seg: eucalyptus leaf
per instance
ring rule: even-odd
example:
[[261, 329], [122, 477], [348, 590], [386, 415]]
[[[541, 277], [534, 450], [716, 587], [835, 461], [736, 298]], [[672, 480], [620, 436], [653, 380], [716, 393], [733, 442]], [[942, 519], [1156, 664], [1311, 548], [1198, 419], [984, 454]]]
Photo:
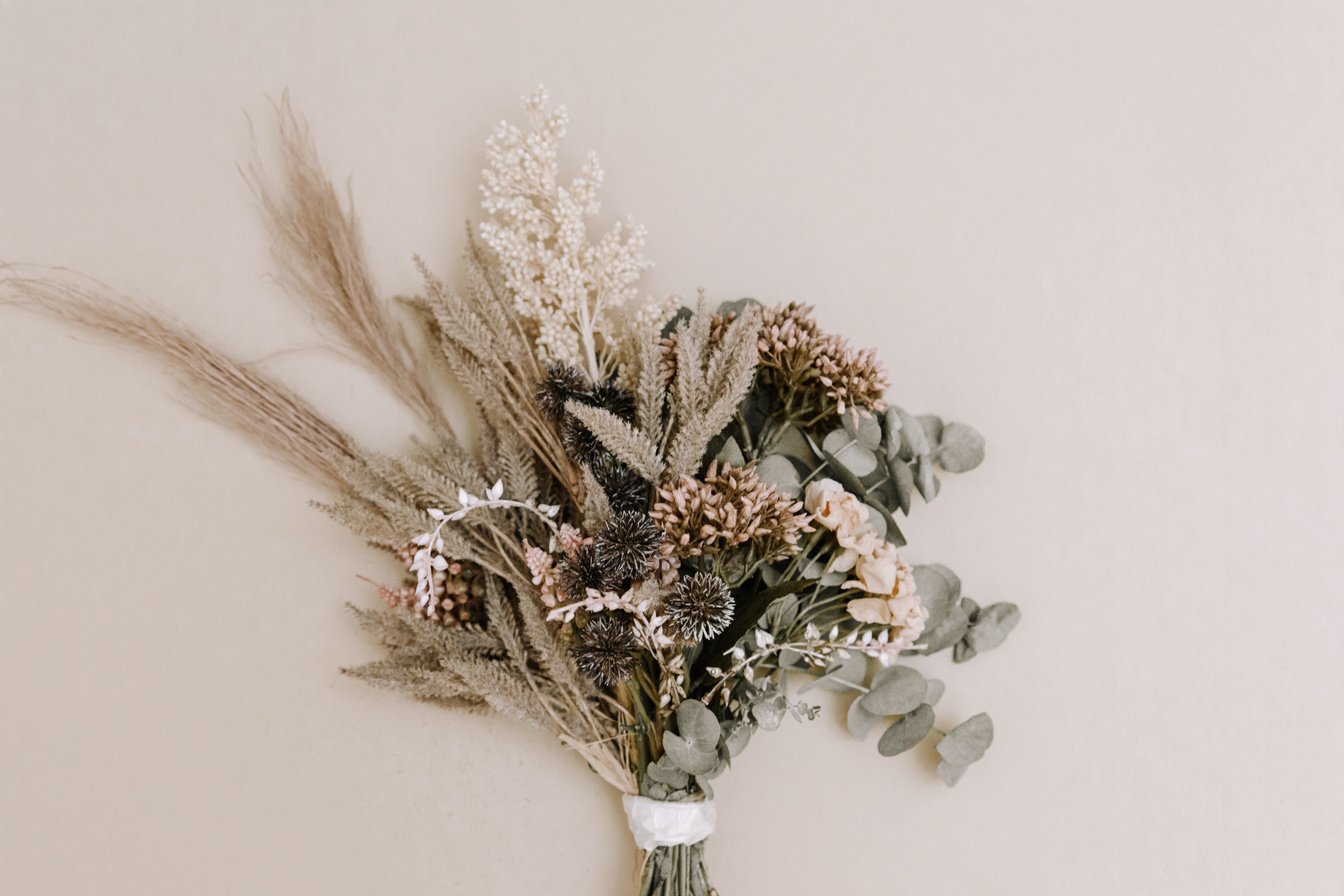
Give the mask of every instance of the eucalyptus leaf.
[[956, 785], [967, 770], [967, 766], [953, 764], [946, 761], [941, 761], [937, 768], [937, 773], [939, 777], [947, 787], [952, 787]]
[[860, 740], [864, 740], [878, 724], [884, 720], [883, 716], [874, 714], [866, 710], [862, 705], [861, 699], [856, 699], [851, 704], [847, 713], [847, 727], [853, 737]]
[[935, 570], [945, 578], [951, 586], [955, 597], [960, 596], [962, 587], [962, 583], [958, 575], [945, 565], [939, 563], [925, 564]]
[[715, 458], [722, 464], [727, 464], [737, 468], [746, 465], [745, 457], [735, 437], [730, 437], [724, 442]]
[[757, 465], [757, 474], [761, 480], [776, 487], [780, 493], [796, 499], [802, 492], [801, 480], [793, 461], [783, 454], [771, 454], [761, 459]]
[[837, 586], [849, 579], [849, 573], [840, 571], [828, 571], [818, 581], [819, 584], [825, 586]]
[[906, 666], [890, 666], [882, 669], [874, 676], [869, 692], [859, 699], [864, 709], [870, 713], [883, 716], [899, 715], [910, 712], [923, 702], [927, 690], [925, 679], [918, 671]]
[[885, 539], [887, 531], [887, 513], [885, 509], [870, 503], [866, 505], [868, 523], [878, 536]]
[[924, 702], [932, 706], [936, 705], [945, 692], [945, 684], [941, 680], [935, 679], [928, 679], [926, 692]]
[[942, 428], [941, 437], [935, 459], [939, 466], [950, 473], [960, 473], [969, 471], [980, 465], [984, 458], [985, 441], [979, 432], [969, 425], [958, 422], [950, 422]]
[[878, 743], [878, 752], [884, 756], [893, 756], [906, 751], [917, 745], [928, 735], [934, 724], [934, 713], [932, 707], [926, 703], [922, 703], [892, 724], [883, 734]]
[[739, 755], [746, 747], [754, 731], [754, 726], [744, 722], [735, 721], [723, 723], [723, 742], [728, 753], [732, 757]]
[[882, 437], [882, 428], [876, 417], [870, 414], [860, 417], [856, 423], [851, 415], [845, 414], [842, 419], [842, 423], [845, 430], [850, 436], [866, 449], [875, 452], [881, 447]]
[[699, 751], [712, 752], [716, 750], [720, 736], [720, 724], [718, 719], [710, 709], [701, 701], [693, 699], [682, 700], [676, 712], [678, 733], [690, 746]]
[[918, 459], [915, 464], [914, 475], [916, 488], [927, 503], [932, 501], [938, 494], [941, 484], [935, 472], [933, 464], [927, 456]]
[[978, 655], [978, 651], [964, 639], [953, 645], [953, 659], [954, 663], [963, 663], [969, 661]]
[[761, 306], [761, 302], [754, 298], [748, 297], [744, 297], [736, 300], [728, 301], [721, 303], [718, 308], [717, 313], [724, 316], [732, 314], [738, 314], [748, 309]]
[[905, 546], [906, 542], [897, 522], [887, 509], [879, 504], [870, 503], [866, 506], [878, 513], [883, 519], [883, 526], [882, 533], [886, 541], [897, 547]]
[[907, 461], [930, 454], [930, 447], [925, 429], [915, 417], [902, 409], [898, 408], [893, 408], [900, 420], [900, 433], [904, 455]]
[[788, 706], [786, 698], [780, 695], [756, 701], [751, 707], [751, 715], [762, 730], [771, 731], [778, 729], [787, 712]]
[[896, 498], [896, 502], [902, 512], [908, 515], [911, 507], [911, 501], [915, 488], [914, 474], [909, 464], [904, 460], [898, 457], [894, 457], [888, 460], [888, 468]]
[[944, 760], [955, 765], [967, 766], [979, 760], [993, 742], [993, 722], [987, 714], [981, 713], [966, 720], [949, 731], [938, 743], [936, 747], [938, 753]]
[[935, 628], [940, 624], [959, 597], [960, 582], [954, 575], [949, 578], [944, 571], [945, 567], [921, 564], [914, 567], [913, 572], [917, 592], [923, 605], [929, 614], [925, 624], [925, 631]]
[[781, 669], [792, 670], [809, 669], [811, 667], [806, 658], [796, 650], [792, 648], [784, 648], [778, 653], [777, 664]]
[[899, 409], [889, 406], [882, 417], [882, 427], [884, 431], [886, 446], [886, 453], [889, 460], [894, 460], [900, 456], [903, 445], [901, 435], [902, 422]]
[[687, 773], [678, 767], [666, 754], [655, 763], [649, 763], [646, 769], [646, 777], [655, 782], [674, 789], [686, 787], [689, 782]]
[[941, 441], [944, 427], [943, 421], [937, 415], [920, 415], [917, 420], [925, 433], [931, 452], [937, 449]]
[[680, 769], [690, 775], [702, 775], [710, 773], [718, 766], [719, 760], [717, 749], [707, 750], [697, 748], [675, 733], [664, 731], [663, 742], [665, 755]]
[[1000, 645], [1020, 621], [1021, 615], [1018, 607], [1011, 603], [997, 603], [981, 610], [965, 637], [965, 641], [978, 652], [991, 649]]
[[799, 429], [791, 424], [787, 424], [780, 429], [774, 443], [774, 453], [783, 455], [810, 463], [817, 457], [807, 439]]
[[923, 648], [921, 653], [930, 654], [943, 650], [960, 642], [968, 627], [969, 621], [960, 606], [954, 604], [934, 627], [927, 627], [916, 643]]
[[877, 469], [877, 458], [874, 452], [861, 444], [842, 428], [831, 432], [823, 441], [821, 449], [854, 476], [860, 478], [867, 476]]
[[981, 609], [977, 602], [969, 597], [963, 597], [961, 601], [961, 605], [971, 623], [975, 623], [979, 616]]

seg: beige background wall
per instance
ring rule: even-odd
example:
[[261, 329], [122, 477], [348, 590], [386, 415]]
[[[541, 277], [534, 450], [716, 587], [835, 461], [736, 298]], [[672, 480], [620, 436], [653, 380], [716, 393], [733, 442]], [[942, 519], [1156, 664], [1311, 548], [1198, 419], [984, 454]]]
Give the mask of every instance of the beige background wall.
[[[572, 149], [599, 148], [608, 173], [607, 208], [648, 224], [652, 291], [815, 301], [824, 324], [881, 348], [903, 406], [975, 422], [989, 437], [990, 460], [911, 521], [909, 558], [957, 568], [973, 597], [1020, 601], [1026, 620], [1006, 647], [947, 673], [946, 723], [986, 709], [997, 719], [997, 744], [954, 792], [936, 783], [928, 754], [887, 761], [845, 735], [836, 703], [821, 721], [760, 738], [719, 787], [721, 825], [709, 851], [723, 893], [1240, 894], [1340, 892], [1342, 861], [1344, 430], [1344, 10], [1338, 3], [374, 3], [116, 4], [0, 3], [0, 259], [71, 265], [166, 307], [222, 344], [288, 377], [377, 447], [398, 447], [407, 426], [377, 386], [318, 347], [310, 324], [270, 280], [261, 222], [234, 167], [250, 153], [246, 114], [264, 126], [268, 97], [289, 88], [337, 178], [351, 177], [375, 270], [389, 294], [416, 288], [411, 252], [452, 271], [489, 127], [540, 80], [573, 109]], [[48, 322], [0, 310], [0, 892], [21, 894], [458, 893], [624, 894], [633, 860], [616, 799], [546, 737], [492, 718], [449, 714], [342, 679], [337, 668], [375, 655], [341, 605], [374, 600], [354, 576], [390, 569], [305, 503], [314, 491], [232, 435], [192, 416], [154, 365]]]

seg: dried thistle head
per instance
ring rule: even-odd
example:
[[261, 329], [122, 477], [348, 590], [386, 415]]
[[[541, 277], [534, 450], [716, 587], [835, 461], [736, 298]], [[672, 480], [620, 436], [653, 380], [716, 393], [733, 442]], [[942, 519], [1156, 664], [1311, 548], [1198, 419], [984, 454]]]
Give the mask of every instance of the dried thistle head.
[[629, 677], [634, 671], [637, 661], [638, 641], [631, 625], [624, 619], [611, 612], [589, 617], [579, 633], [577, 643], [573, 649], [575, 662], [581, 672], [602, 686], [610, 686]]
[[614, 511], [645, 511], [648, 507], [650, 486], [646, 480], [608, 452], [604, 452], [590, 466], [590, 470], [607, 497], [611, 506]]
[[584, 544], [576, 549], [573, 554], [562, 555], [555, 567], [555, 582], [559, 594], [565, 602], [575, 602], [585, 600], [589, 589], [605, 593], [618, 585], [619, 581], [609, 566], [602, 561], [594, 544]]
[[545, 378], [538, 386], [535, 395], [537, 403], [545, 416], [553, 422], [560, 423], [564, 418], [566, 405], [568, 401], [582, 398], [588, 391], [590, 384], [586, 376], [573, 365], [560, 362], [554, 362], [547, 365]]
[[633, 422], [636, 414], [636, 403], [633, 394], [612, 380], [592, 387], [586, 394], [577, 397], [585, 404], [606, 410], [629, 422]]
[[736, 468], [715, 461], [701, 480], [683, 475], [676, 481], [660, 488], [650, 516], [661, 525], [667, 538], [663, 549], [665, 553], [682, 558], [721, 553], [736, 546], [749, 544], [759, 560], [768, 561], [798, 553], [800, 534], [813, 531], [802, 504], [780, 493], [775, 487], [760, 480], [754, 463]]
[[594, 544], [596, 559], [614, 579], [624, 581], [644, 579], [649, 575], [664, 538], [663, 531], [646, 513], [637, 511], [621, 511], [613, 514], [597, 533]]
[[697, 572], [679, 580], [674, 590], [664, 599], [664, 610], [682, 636], [691, 641], [703, 641], [711, 639], [725, 630], [731, 621], [735, 610], [735, 602], [731, 589], [723, 579], [716, 575], [706, 572]]

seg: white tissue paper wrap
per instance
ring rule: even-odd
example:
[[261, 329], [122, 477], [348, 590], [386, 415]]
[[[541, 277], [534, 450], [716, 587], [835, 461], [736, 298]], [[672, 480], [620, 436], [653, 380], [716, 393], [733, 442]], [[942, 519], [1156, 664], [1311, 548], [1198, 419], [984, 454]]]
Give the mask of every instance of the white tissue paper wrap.
[[657, 847], [694, 844], [707, 838], [714, 830], [716, 818], [715, 806], [713, 800], [672, 802], [661, 801], [641, 796], [624, 795], [623, 801], [630, 828], [636, 843], [643, 850], [651, 850]]

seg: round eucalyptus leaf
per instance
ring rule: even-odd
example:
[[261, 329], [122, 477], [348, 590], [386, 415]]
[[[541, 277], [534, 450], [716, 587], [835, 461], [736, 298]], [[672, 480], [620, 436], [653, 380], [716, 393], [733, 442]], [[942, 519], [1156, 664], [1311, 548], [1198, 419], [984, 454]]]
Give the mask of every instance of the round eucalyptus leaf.
[[941, 437], [935, 459], [939, 466], [951, 473], [960, 473], [969, 471], [980, 465], [984, 458], [985, 441], [979, 432], [969, 425], [958, 422], [950, 422], [942, 428]]
[[885, 539], [887, 531], [887, 514], [884, 509], [869, 503], [866, 507], [868, 518], [868, 522], [879, 537]]
[[855, 477], [861, 479], [875, 471], [877, 467], [877, 458], [874, 452], [861, 444], [842, 428], [832, 432], [823, 440], [822, 449]]
[[732, 757], [739, 755], [746, 747], [755, 729], [752, 725], [742, 722], [725, 723], [723, 741], [728, 753]]
[[680, 769], [690, 775], [704, 775], [713, 771], [719, 765], [719, 756], [717, 750], [704, 750], [693, 746], [680, 736], [671, 732], [665, 732], [663, 739], [665, 755]]
[[969, 661], [978, 655], [978, 651], [964, 639], [953, 645], [953, 659], [954, 663], [963, 663]]
[[957, 765], [942, 761], [937, 768], [937, 773], [939, 777], [947, 787], [951, 787], [955, 786], [964, 774], [968, 766], [961, 765]]
[[860, 699], [864, 709], [870, 713], [883, 716], [898, 715], [910, 712], [922, 703], [927, 689], [924, 677], [912, 668], [904, 666], [890, 666], [882, 669], [874, 677], [869, 692]]
[[760, 307], [762, 303], [758, 300], [750, 297], [744, 297], [740, 299], [722, 302], [718, 308], [717, 313], [724, 316], [731, 314], [737, 314], [754, 307]]
[[910, 466], [906, 461], [896, 457], [888, 460], [888, 471], [891, 478], [896, 495], [896, 501], [901, 511], [908, 515], [911, 507], [911, 501], [915, 488], [914, 474]]
[[781, 454], [772, 454], [760, 460], [757, 465], [757, 474], [761, 480], [776, 487], [780, 493], [796, 499], [802, 492], [801, 481], [794, 463], [786, 456]]
[[906, 751], [916, 746], [928, 735], [934, 724], [934, 712], [930, 705], [923, 703], [893, 723], [883, 734], [878, 743], [878, 752], [884, 756], [893, 756]]
[[937, 745], [936, 750], [944, 760], [955, 765], [967, 766], [979, 760], [993, 742], [993, 722], [987, 714], [981, 713], [968, 719], [947, 732]]
[[1011, 603], [997, 603], [981, 610], [965, 637], [966, 642], [978, 652], [991, 649], [1000, 645], [1019, 622], [1021, 616], [1019, 608]]
[[856, 423], [851, 415], [846, 414], [843, 418], [842, 423], [846, 432], [861, 445], [871, 451], [875, 452], [881, 447], [882, 437], [882, 430], [881, 425], [875, 416], [871, 414], [860, 417]]
[[935, 451], [941, 442], [944, 425], [942, 419], [935, 415], [922, 415], [918, 417], [919, 425], [923, 428], [931, 451]]
[[734, 467], [740, 467], [745, 465], [746, 461], [740, 446], [734, 437], [729, 437], [722, 446], [716, 456], [716, 460]]
[[959, 581], [953, 577], [951, 581], [936, 565], [916, 565], [913, 569], [916, 588], [922, 603], [929, 613], [925, 626], [925, 632], [938, 627], [956, 601], [959, 593]]
[[677, 711], [678, 734], [693, 748], [700, 751], [712, 752], [716, 750], [721, 732], [719, 720], [705, 704], [696, 699], [686, 699], [680, 704]]
[[868, 735], [878, 724], [884, 720], [883, 716], [868, 712], [861, 704], [861, 699], [856, 699], [851, 703], [847, 715], [847, 726], [852, 736], [860, 740], [865, 739]]
[[900, 413], [897, 408], [889, 406], [883, 415], [882, 422], [886, 445], [886, 453], [889, 460], [899, 457], [902, 453], [903, 443], [901, 437], [901, 429], [902, 423]]
[[933, 462], [926, 456], [920, 458], [915, 465], [914, 474], [916, 487], [926, 503], [931, 502], [938, 494], [941, 484], [935, 472]]
[[916, 643], [924, 648], [923, 653], [930, 654], [940, 651], [960, 642], [968, 627], [969, 621], [959, 605], [954, 604], [948, 609], [943, 617], [936, 625], [927, 628]]
[[969, 620], [974, 624], [978, 619], [981, 609], [977, 602], [969, 597], [963, 597], [961, 600], [961, 607], [966, 613]]
[[688, 783], [688, 774], [680, 768], [666, 754], [656, 762], [647, 764], [646, 777], [658, 783], [674, 789], [684, 788]]
[[787, 711], [787, 702], [783, 695], [759, 700], [751, 705], [751, 715], [762, 730], [771, 731], [778, 729]]
[[930, 447], [926, 432], [918, 420], [912, 415], [900, 408], [894, 408], [900, 420], [900, 433], [903, 449], [902, 455], [909, 460], [930, 454]]
[[924, 702], [932, 706], [936, 705], [945, 692], [945, 684], [941, 680], [935, 679], [928, 679], [926, 692]]

